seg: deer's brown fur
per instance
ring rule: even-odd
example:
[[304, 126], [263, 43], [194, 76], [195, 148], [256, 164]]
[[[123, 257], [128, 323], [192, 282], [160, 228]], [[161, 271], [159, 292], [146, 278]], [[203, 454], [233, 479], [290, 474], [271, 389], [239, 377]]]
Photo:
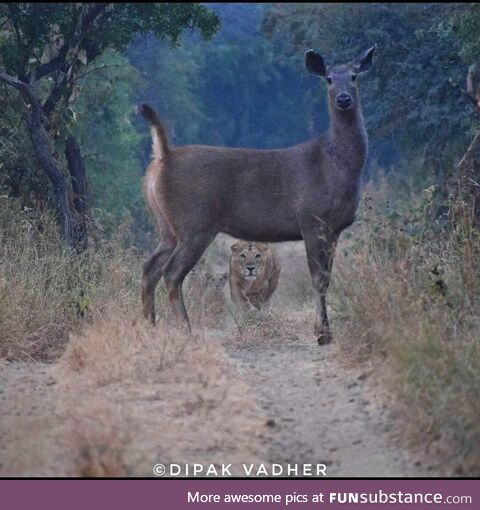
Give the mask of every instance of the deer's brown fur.
[[155, 322], [154, 291], [160, 277], [164, 276], [170, 304], [177, 317], [190, 329], [181, 289], [184, 278], [220, 231], [240, 239], [262, 242], [304, 240], [313, 283], [317, 293], [317, 309], [315, 329], [320, 344], [331, 340], [325, 301], [336, 242], [341, 232], [353, 222], [359, 199], [360, 175], [366, 160], [368, 143], [355, 78], [370, 67], [375, 46], [347, 65], [327, 67], [320, 56], [310, 49], [305, 55], [307, 68], [314, 74], [326, 78], [331, 125], [327, 133], [317, 138], [286, 149], [265, 150], [216, 147], [197, 145], [174, 147], [169, 144], [163, 127], [154, 111], [147, 105], [141, 105], [141, 111], [152, 127], [153, 159], [147, 170], [144, 183], [146, 201], [156, 220], [162, 241], [144, 266], [142, 292], [145, 316]]

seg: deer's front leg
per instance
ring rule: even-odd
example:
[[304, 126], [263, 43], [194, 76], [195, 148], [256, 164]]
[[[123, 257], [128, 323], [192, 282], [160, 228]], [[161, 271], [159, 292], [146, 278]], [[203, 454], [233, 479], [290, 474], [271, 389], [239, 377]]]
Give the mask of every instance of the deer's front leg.
[[336, 244], [336, 237], [327, 233], [319, 233], [316, 231], [307, 233], [304, 238], [308, 262], [313, 284], [317, 294], [316, 299], [316, 314], [314, 330], [319, 345], [326, 345], [332, 341], [332, 336], [329, 325], [326, 307], [326, 294], [328, 289]]

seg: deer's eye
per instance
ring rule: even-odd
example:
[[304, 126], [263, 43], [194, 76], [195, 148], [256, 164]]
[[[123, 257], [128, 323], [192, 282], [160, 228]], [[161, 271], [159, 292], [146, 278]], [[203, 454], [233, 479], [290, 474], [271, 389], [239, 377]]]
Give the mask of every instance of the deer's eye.
[[353, 82], [354, 81], [355, 81], [357, 76], [355, 75], [357, 74], [352, 74], [351, 78]]
[[332, 84], [332, 79], [331, 77], [327, 77], [326, 79], [328, 84]]

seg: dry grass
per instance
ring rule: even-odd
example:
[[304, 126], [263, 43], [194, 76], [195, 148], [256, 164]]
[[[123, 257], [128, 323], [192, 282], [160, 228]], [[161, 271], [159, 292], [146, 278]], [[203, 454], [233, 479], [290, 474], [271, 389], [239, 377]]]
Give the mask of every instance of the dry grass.
[[289, 342], [293, 340], [303, 339], [310, 342], [314, 341], [313, 329], [314, 313], [314, 309], [311, 302], [301, 310], [294, 306], [280, 305], [276, 307], [272, 306], [263, 310], [241, 313], [231, 309], [231, 315], [236, 326], [227, 338], [229, 346], [239, 347], [243, 349], [253, 349], [257, 350], [274, 348], [280, 344]]
[[[262, 457], [261, 438], [264, 419], [255, 407], [253, 395], [230, 365], [222, 346], [200, 333], [188, 340], [161, 327], [153, 330], [139, 320], [139, 285], [142, 256], [122, 242], [122, 231], [112, 241], [102, 241], [82, 257], [74, 257], [61, 249], [51, 218], [19, 210], [14, 201], [0, 197], [0, 358], [44, 360], [61, 357], [55, 369], [57, 402], [52, 420], [62, 424], [57, 433], [61, 445], [55, 472], [83, 476], [150, 475], [154, 462], [203, 462], [253, 462]], [[338, 250], [329, 298], [334, 335], [344, 348], [345, 357], [373, 368], [384, 386], [395, 396], [399, 427], [429, 454], [442, 455], [450, 473], [480, 475], [480, 265], [478, 232], [472, 230], [459, 205], [456, 224], [438, 228], [426, 219], [431, 195], [403, 201], [412, 205], [411, 212], [393, 201], [394, 194], [384, 180], [378, 188], [368, 187], [358, 222], [344, 234]], [[230, 344], [257, 349], [300, 335], [313, 342], [313, 293], [301, 242], [281, 248], [282, 268], [281, 282], [269, 309], [253, 314], [239, 315], [227, 305], [224, 313], [218, 314], [195, 285], [188, 289], [187, 303], [194, 327], [222, 327], [225, 316], [233, 318], [235, 327], [228, 339]], [[226, 237], [207, 254], [217, 267], [226, 267], [229, 241]], [[168, 325], [163, 285], [157, 292], [157, 309]]]
[[139, 254], [133, 249], [122, 248], [118, 238], [108, 241], [101, 241], [97, 247], [80, 256], [74, 256], [63, 249], [58, 239], [55, 222], [47, 213], [40, 215], [20, 209], [14, 200], [0, 196], [0, 357], [10, 360], [27, 359], [43, 360], [55, 358], [62, 352], [69, 334], [78, 329], [81, 324], [105, 313], [110, 308], [116, 309], [119, 313], [132, 308], [133, 304], [138, 302], [139, 269], [141, 265]]
[[381, 208], [393, 194], [384, 188], [375, 189], [371, 187], [351, 239], [340, 248], [335, 267], [333, 291], [330, 298], [334, 312], [335, 333], [351, 356], [352, 351], [360, 362], [373, 367], [397, 397], [397, 411], [403, 428], [416, 443], [424, 448], [427, 455], [436, 452], [442, 456], [448, 473], [480, 475], [480, 318], [480, 236], [469, 227], [468, 218], [461, 218], [455, 226], [433, 232], [433, 227], [422, 219], [428, 204], [428, 196], [422, 199], [415, 213], [388, 216]]
[[206, 457], [211, 462], [245, 462], [260, 458], [263, 454], [260, 439], [265, 419], [260, 415], [250, 391], [231, 366], [220, 344], [200, 337], [188, 338], [168, 332], [161, 328], [152, 329], [142, 323], [132, 324], [132, 319], [121, 319], [116, 315], [96, 322], [70, 342], [58, 365], [58, 373], [61, 413], [70, 425], [66, 439], [76, 453], [73, 470], [76, 474], [92, 476], [124, 475], [151, 476], [151, 469], [156, 462], [169, 463], [203, 462]]
[[[53, 374], [52, 387], [42, 372], [26, 383], [39, 385], [44, 406], [37, 411], [28, 399], [22, 404], [14, 386], [10, 389], [23, 417], [13, 413], [3, 417], [2, 426], [10, 428], [21, 420], [12, 448], [4, 452], [10, 471], [6, 474], [28, 476], [151, 476], [154, 463], [224, 462], [236, 464], [265, 460], [261, 441], [265, 420], [248, 388], [231, 366], [222, 346], [202, 333], [188, 339], [172, 330], [170, 316], [167, 311], [163, 284], [157, 292], [157, 311], [162, 319], [159, 327], [152, 329], [140, 317], [139, 283], [143, 256], [124, 242], [128, 233], [120, 230], [113, 240], [98, 240], [93, 248], [79, 258], [62, 249], [51, 217], [20, 210], [14, 201], [2, 197], [0, 204], [0, 356], [9, 360], [57, 360], [46, 372]], [[219, 302], [194, 285], [188, 288], [187, 302], [194, 326], [221, 327]], [[228, 251], [215, 246], [210, 257], [218, 264], [226, 264]], [[42, 431], [36, 430], [37, 423], [42, 423]]]

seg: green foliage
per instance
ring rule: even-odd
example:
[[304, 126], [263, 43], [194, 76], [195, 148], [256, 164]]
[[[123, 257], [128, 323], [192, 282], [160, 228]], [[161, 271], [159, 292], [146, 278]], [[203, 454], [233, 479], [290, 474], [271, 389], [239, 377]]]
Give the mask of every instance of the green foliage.
[[[198, 142], [199, 132], [205, 119], [202, 104], [199, 97], [199, 68], [201, 64], [192, 57], [190, 49], [185, 44], [175, 49], [169, 48], [167, 44], [153, 37], [144, 37], [136, 40], [128, 50], [127, 55], [131, 65], [136, 68], [145, 81], [145, 87], [137, 91], [135, 98], [136, 103], [143, 101], [155, 106], [169, 130], [169, 134], [175, 143], [189, 143]], [[145, 122], [139, 118], [137, 124], [139, 130], [145, 134], [144, 147], [149, 159], [151, 140]], [[149, 160], [145, 157], [144, 164]]]
[[139, 160], [137, 148], [141, 137], [132, 124], [131, 118], [134, 111], [134, 94], [143, 87], [143, 82], [137, 72], [125, 58], [114, 52], [108, 51], [94, 64], [99, 70], [86, 75], [81, 81], [74, 110], [72, 109], [72, 128], [78, 136], [82, 146], [88, 175], [91, 205], [104, 228], [109, 232], [115, 228], [127, 212], [133, 210], [141, 197], [141, 164]]
[[0, 86], [0, 186], [14, 197], [21, 197], [25, 206], [42, 210], [45, 206], [48, 195], [48, 181], [37, 165], [34, 156], [23, 121], [23, 103], [19, 96], [13, 93], [5, 86]]
[[[108, 48], [123, 51], [138, 33], [153, 33], [160, 38], [165, 38], [175, 45], [184, 29], [198, 29], [203, 37], [210, 38], [218, 28], [219, 20], [209, 9], [197, 3], [120, 3], [108, 5], [104, 12], [89, 29], [85, 38], [69, 50], [76, 51], [83, 48], [84, 52], [79, 58], [85, 65], [93, 59], [100, 55]], [[0, 5], [0, 25], [4, 27], [0, 47], [0, 59], [10, 73], [25, 74], [39, 67], [47, 49], [53, 51], [58, 42], [73, 41], [82, 16], [86, 11], [86, 7], [92, 7], [96, 4], [72, 3], [9, 3]]]
[[246, 146], [264, 148], [281, 147], [295, 144], [308, 137], [306, 130], [306, 121], [302, 103], [302, 96], [300, 75], [295, 75], [291, 67], [275, 64], [271, 45], [261, 37], [255, 35], [221, 44], [207, 46], [201, 49], [203, 56], [202, 75], [202, 95], [207, 118], [203, 138], [207, 144], [234, 146]]
[[[159, 111], [174, 144], [198, 143], [266, 148], [288, 146], [320, 133], [328, 124], [324, 87], [304, 70], [303, 55], [305, 48], [314, 47], [331, 63], [347, 61], [375, 42], [379, 45], [375, 64], [367, 77], [360, 79], [370, 140], [371, 159], [388, 168], [393, 164], [398, 172], [415, 163], [416, 188], [440, 184], [452, 163], [461, 155], [476, 124], [460, 92], [466, 70], [477, 50], [478, 39], [474, 31], [479, 13], [477, 4], [347, 4], [113, 4], [99, 19], [81, 45], [69, 49], [67, 61], [76, 62], [78, 78], [73, 89], [63, 88], [61, 101], [49, 119], [48, 129], [53, 136], [58, 157], [62, 160], [66, 135], [78, 135], [85, 154], [92, 204], [109, 232], [129, 210], [138, 229], [145, 230], [147, 224], [140, 192], [140, 175], [149, 158], [150, 138], [143, 119], [132, 116], [136, 102], [147, 101]], [[15, 72], [30, 73], [56, 54], [55, 40], [72, 40], [83, 4], [20, 4], [0, 5], [0, 20], [6, 22], [0, 38], [0, 64]], [[40, 189], [39, 197], [47, 197], [48, 186], [35, 163], [21, 120], [22, 101], [0, 88], [0, 128], [5, 140], [0, 148], [5, 177], [2, 182], [26, 197], [30, 188]], [[40, 80], [38, 90], [43, 100], [62, 76], [54, 73]], [[201, 36], [210, 37], [219, 26], [219, 16], [223, 24], [213, 41], [204, 42]], [[183, 29], [198, 31], [180, 37]], [[443, 186], [437, 186], [434, 193], [443, 193]], [[119, 55], [123, 50], [129, 62]]]
[[480, 33], [480, 4], [476, 3], [469, 4], [462, 3], [458, 4], [451, 4], [449, 15], [441, 25], [446, 34], [454, 34], [460, 40], [460, 52], [466, 63], [476, 63], [480, 62], [480, 38], [478, 34]]
[[[137, 67], [150, 86], [137, 98], [151, 103], [158, 111], [168, 127], [174, 142], [178, 144], [199, 143], [234, 146], [249, 146], [266, 148], [292, 145], [308, 137], [308, 117], [303, 99], [302, 78], [306, 73], [295, 70], [288, 61], [285, 66], [275, 61], [273, 47], [260, 31], [262, 16], [265, 6], [237, 4], [215, 4], [211, 6], [223, 19], [222, 28], [212, 42], [201, 42], [198, 38], [186, 37], [182, 46], [172, 51], [164, 44], [153, 38], [140, 38], [126, 52], [133, 66]], [[139, 129], [145, 130], [143, 122]]]
[[[65, 168], [64, 154], [66, 139], [72, 135], [80, 137], [86, 158], [87, 176], [93, 201], [92, 206], [105, 212], [101, 222], [110, 232], [126, 211], [140, 211], [140, 165], [136, 155], [139, 137], [130, 121], [133, 110], [133, 91], [141, 88], [141, 81], [137, 73], [120, 54], [138, 34], [152, 34], [160, 40], [166, 39], [172, 47], [176, 46], [182, 32], [197, 30], [203, 38], [210, 38], [218, 28], [219, 20], [213, 12], [198, 3], [173, 4], [163, 3], [146, 4], [140, 3], [106, 4], [68, 3], [53, 4], [42, 3], [9, 3], [0, 5], [0, 66], [16, 78], [32, 83], [45, 113], [45, 127], [51, 137], [53, 156]], [[42, 170], [36, 162], [23, 123], [25, 107], [16, 95], [2, 86], [0, 93], [0, 110], [4, 114], [0, 122], [0, 128], [4, 141], [0, 147], [0, 157], [4, 156], [2, 184], [8, 186], [10, 193], [22, 197], [25, 204], [39, 205], [29, 197], [31, 189], [42, 200], [40, 206], [45, 207], [49, 187]], [[138, 221], [146, 222], [141, 212], [137, 217]], [[170, 83], [170, 91], [176, 85]]]
[[378, 48], [375, 63], [367, 78], [360, 80], [373, 157], [382, 157], [385, 163], [394, 163], [390, 156], [400, 148], [410, 155], [426, 156], [426, 163], [441, 161], [443, 165], [449, 164], [463, 152], [466, 142], [465, 133], [472, 129], [471, 111], [461, 97], [459, 84], [465, 74], [465, 66], [459, 55], [460, 43], [453, 33], [444, 30], [440, 25], [451, 14], [451, 6], [442, 4], [302, 4], [272, 7], [264, 22], [264, 30], [275, 42], [283, 59], [295, 57], [299, 65], [298, 53], [312, 46], [324, 55], [328, 64], [348, 62], [363, 50], [377, 42]]

